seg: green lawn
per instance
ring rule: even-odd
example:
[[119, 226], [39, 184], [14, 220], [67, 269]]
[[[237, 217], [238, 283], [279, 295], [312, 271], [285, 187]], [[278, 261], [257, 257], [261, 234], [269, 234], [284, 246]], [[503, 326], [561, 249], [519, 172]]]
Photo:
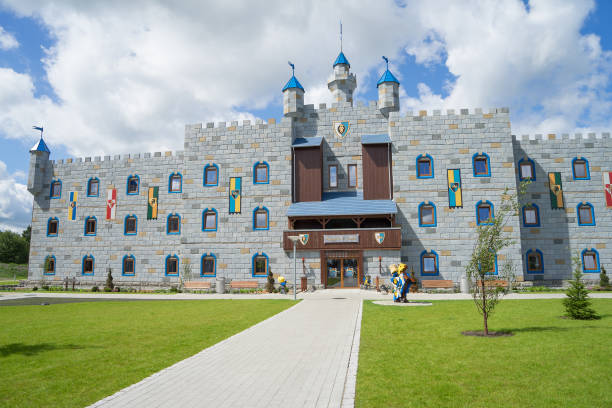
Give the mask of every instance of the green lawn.
[[429, 307], [399, 307], [381, 306], [365, 301], [362, 320], [356, 402], [358, 407], [612, 407], [612, 299], [593, 299], [594, 308], [603, 316], [599, 321], [577, 321], [559, 318], [564, 312], [560, 299], [550, 300], [503, 300], [490, 320], [490, 330], [510, 330], [516, 334], [512, 337], [490, 338], [466, 337], [460, 333], [466, 330], [482, 330], [482, 320], [471, 301], [440, 301]]
[[226, 338], [293, 305], [293, 300], [227, 300], [175, 301], [94, 302], [37, 306], [0, 306], [0, 323], [2, 327], [0, 334], [0, 407], [81, 407], [92, 403]]

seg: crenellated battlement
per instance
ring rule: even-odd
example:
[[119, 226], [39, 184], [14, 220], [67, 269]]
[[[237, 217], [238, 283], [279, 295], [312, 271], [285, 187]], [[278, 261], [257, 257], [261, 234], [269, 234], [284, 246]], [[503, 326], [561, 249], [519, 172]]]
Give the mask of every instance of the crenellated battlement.
[[111, 161], [115, 162], [124, 161], [166, 159], [170, 157], [175, 157], [181, 161], [184, 155], [184, 151], [167, 151], [163, 152], [131, 153], [127, 154], [99, 156], [70, 158], [54, 160], [49, 160], [50, 164], [56, 167], [61, 166], [65, 166], [91, 164], [105, 163]]
[[535, 142], [554, 142], [560, 140], [570, 141], [571, 140], [581, 141], [586, 140], [610, 140], [611, 138], [609, 132], [604, 132], [599, 134], [595, 133], [576, 133], [572, 135], [567, 133], [559, 134], [550, 133], [545, 135], [541, 134], [533, 134], [535, 135], [524, 134], [519, 136], [515, 135], [512, 135], [513, 140], [519, 143], [528, 142], [532, 144]]

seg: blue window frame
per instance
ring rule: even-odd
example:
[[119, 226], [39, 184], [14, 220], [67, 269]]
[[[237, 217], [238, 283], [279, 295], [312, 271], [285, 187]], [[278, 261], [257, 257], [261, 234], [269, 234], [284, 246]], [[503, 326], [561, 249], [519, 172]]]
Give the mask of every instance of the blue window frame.
[[590, 180], [590, 174], [589, 163], [587, 159], [583, 157], [577, 157], [572, 160], [572, 172], [574, 180]]
[[172, 173], [169, 175], [168, 184], [168, 192], [171, 193], [182, 193], [182, 174], [178, 172], [174, 172], [176, 173]]
[[214, 208], [205, 208], [202, 213], [202, 231], [217, 231], [218, 219], [218, 211]]
[[480, 200], [476, 205], [476, 213], [477, 225], [492, 225], [494, 218], [494, 208], [493, 204], [489, 201], [484, 201]]
[[219, 174], [219, 166], [213, 163], [212, 164], [208, 164], [204, 167], [203, 176], [203, 186], [208, 187], [218, 186]]
[[472, 159], [473, 163], [473, 173], [474, 177], [490, 177], [491, 175], [490, 158], [487, 153], [478, 153], [474, 154]]
[[[498, 269], [497, 254], [493, 253], [493, 251], [490, 251], [493, 257], [492, 262], [493, 260], [493, 265], [490, 266], [494, 267], [485, 273], [487, 275], [498, 275]], [[479, 261], [478, 268], [479, 266], [479, 271], [482, 267], [482, 266]]]
[[267, 162], [263, 161], [264, 162], [256, 162], [253, 167], [253, 180], [254, 184], [269, 184], [269, 166]]
[[123, 257], [122, 264], [122, 276], [135, 276], [135, 259], [134, 255], [126, 255]]
[[57, 199], [61, 198], [62, 182], [62, 181], [58, 179], [56, 180], [52, 180], [50, 186], [50, 199]]
[[140, 179], [138, 175], [129, 175], [126, 182], [126, 195], [138, 195], [139, 193]]
[[129, 214], [125, 216], [124, 221], [124, 235], [137, 235], [137, 221], [138, 223], [137, 217], [135, 214], [129, 215], [131, 214]]
[[45, 262], [43, 266], [43, 274], [48, 276], [49, 275], [55, 275], [56, 269], [56, 257], [53, 255], [49, 255], [45, 258]]
[[533, 160], [529, 158], [523, 158], [518, 161], [519, 179], [521, 181], [526, 180], [530, 180], [535, 181], [536, 179], [535, 164]]
[[583, 273], [601, 273], [601, 269], [599, 255], [598, 251], [592, 248], [590, 249], [584, 249], [581, 253], [581, 257], [582, 263]]
[[172, 214], [172, 213], [168, 215], [167, 220], [167, 234], [170, 235], [179, 235], [181, 231], [181, 218], [179, 214], [177, 213]]
[[165, 275], [168, 276], [179, 276], [179, 270], [180, 262], [178, 256], [175, 254], [171, 255], [168, 255], [165, 260]]
[[252, 258], [252, 277], [265, 277], [268, 275], [269, 267], [269, 258], [265, 253], [261, 252], [262, 253], [255, 253]]
[[84, 227], [84, 235], [87, 236], [96, 236], [97, 234], [97, 218], [94, 216], [89, 216], [85, 218]]
[[437, 222], [436, 207], [434, 203], [430, 202], [423, 202], [419, 204], [418, 209], [419, 227], [437, 227]]
[[522, 207], [522, 215], [523, 223], [524, 227], [540, 227], [540, 217], [539, 208], [536, 204], [532, 203], [526, 205]]
[[95, 260], [94, 256], [90, 254], [91, 255], [85, 255], [82, 260], [82, 275], [87, 276], [93, 276], [94, 274], [95, 264]]
[[424, 250], [420, 255], [421, 275], [426, 276], [439, 276], [439, 270], [438, 255], [435, 251], [431, 250], [431, 251]]
[[419, 155], [416, 159], [417, 178], [421, 179], [425, 179], [434, 178], [434, 161], [431, 155], [427, 154], [423, 155]]
[[48, 219], [47, 228], [47, 236], [50, 237], [57, 237], [59, 232], [59, 219], [56, 217], [52, 217]]
[[88, 180], [87, 187], [87, 196], [90, 197], [99, 197], [100, 182], [98, 178], [97, 177], [93, 177]]
[[216, 256], [212, 253], [207, 254], [203, 253], [201, 260], [201, 267], [200, 276], [205, 277], [216, 277]]
[[581, 226], [596, 226], [594, 208], [592, 204], [588, 202], [582, 202], [577, 205], [576, 209], [578, 225]]
[[534, 249], [529, 249], [526, 253], [526, 268], [528, 274], [544, 274], [544, 268], [543, 253], [538, 249], [532, 250]]
[[256, 207], [253, 211], [253, 230], [269, 230], [269, 210], [265, 207]]

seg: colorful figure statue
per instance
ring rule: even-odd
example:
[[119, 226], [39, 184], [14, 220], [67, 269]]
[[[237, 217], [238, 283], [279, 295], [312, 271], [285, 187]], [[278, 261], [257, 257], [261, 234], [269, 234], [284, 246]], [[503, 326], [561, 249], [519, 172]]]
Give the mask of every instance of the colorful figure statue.
[[392, 284], [394, 288], [393, 292], [393, 296], [394, 302], [400, 302], [407, 303], [406, 295], [409, 291], [411, 286], [414, 281], [413, 277], [409, 277], [406, 271], [406, 265], [402, 263], [398, 265], [392, 264], [389, 268], [392, 274], [390, 279]]
[[280, 285], [280, 289], [284, 295], [286, 292], [286, 285], [287, 283], [284, 277], [282, 276], [281, 275], [278, 279], [278, 281]]

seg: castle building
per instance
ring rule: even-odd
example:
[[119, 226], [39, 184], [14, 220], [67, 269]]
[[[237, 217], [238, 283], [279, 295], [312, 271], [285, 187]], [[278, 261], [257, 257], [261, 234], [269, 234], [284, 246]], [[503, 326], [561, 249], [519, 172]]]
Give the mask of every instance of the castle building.
[[377, 83], [378, 101], [366, 105], [352, 102], [357, 80], [344, 53], [335, 60], [328, 86], [335, 99], [331, 106], [304, 105], [304, 88], [293, 74], [282, 90], [284, 116], [281, 120], [186, 125], [183, 151], [57, 160], [49, 160], [50, 151], [42, 139], [31, 149], [28, 189], [34, 196], [29, 279], [36, 282], [76, 277], [82, 285], [101, 285], [110, 267], [118, 285], [174, 286], [189, 272], [192, 280], [252, 280], [264, 285], [268, 272], [293, 277], [293, 236], [299, 237], [296, 243], [298, 276], [306, 275], [317, 286], [331, 288], [357, 287], [366, 275], [388, 277], [387, 265], [404, 261], [420, 280], [451, 280], [459, 284], [470, 258], [478, 224], [490, 222], [499, 209], [503, 193], [515, 194], [521, 180], [531, 179], [520, 214], [511, 217], [504, 229], [512, 238], [514, 243], [496, 256], [496, 274], [504, 261], [513, 261], [522, 280], [556, 284], [572, 277], [572, 256], [579, 254], [586, 279], [597, 279], [602, 265], [612, 265], [612, 162], [611, 135], [558, 135], [512, 136], [508, 108], [437, 111], [400, 114], [399, 81], [387, 68]]

